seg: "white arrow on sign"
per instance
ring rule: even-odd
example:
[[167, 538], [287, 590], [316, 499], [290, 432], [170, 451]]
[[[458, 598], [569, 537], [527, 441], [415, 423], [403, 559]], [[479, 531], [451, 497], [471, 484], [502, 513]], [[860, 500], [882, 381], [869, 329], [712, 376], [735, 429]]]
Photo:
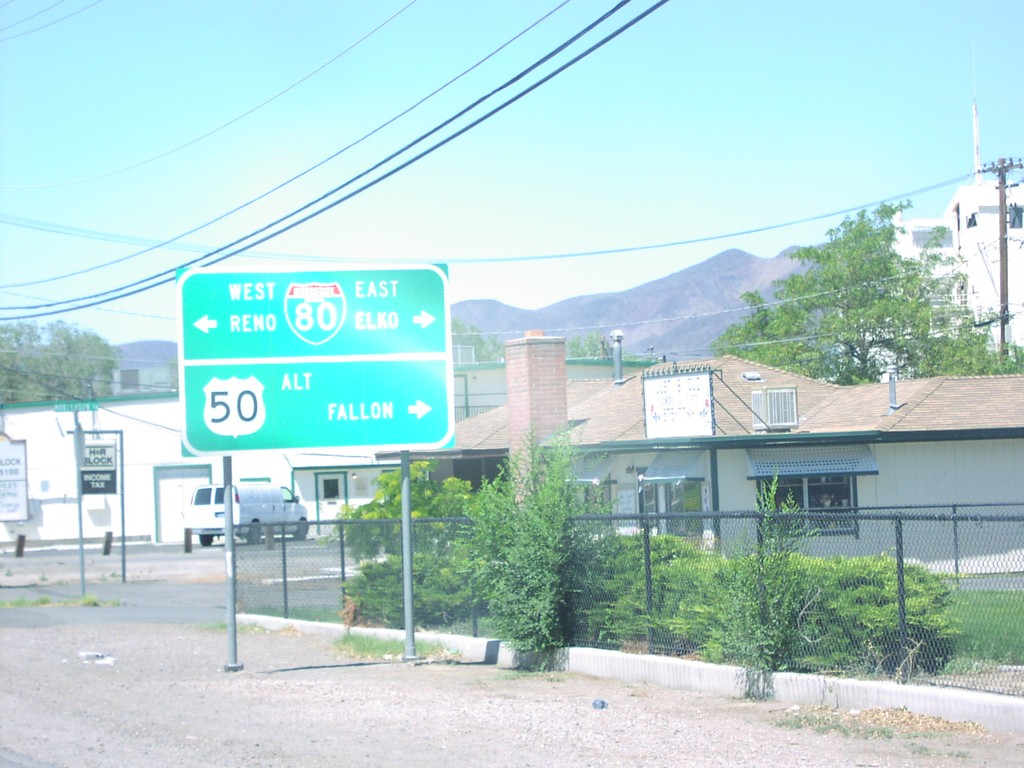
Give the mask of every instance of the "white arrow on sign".
[[409, 406], [408, 411], [410, 415], [415, 415], [419, 420], [433, 409], [430, 406], [419, 400], [414, 404]]
[[218, 323], [217, 320], [209, 318], [208, 315], [204, 315], [192, 325], [205, 334], [209, 333], [209, 331], [218, 327]]
[[433, 323], [435, 318], [423, 309], [419, 314], [413, 318], [413, 323], [424, 329]]

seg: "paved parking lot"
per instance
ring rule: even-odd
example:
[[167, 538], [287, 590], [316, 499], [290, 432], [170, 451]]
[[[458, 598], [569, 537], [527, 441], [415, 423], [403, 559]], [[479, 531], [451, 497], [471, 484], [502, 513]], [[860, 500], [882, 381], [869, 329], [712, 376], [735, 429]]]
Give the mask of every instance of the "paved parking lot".
[[[132, 582], [162, 580], [189, 582], [208, 582], [223, 581], [225, 574], [225, 555], [222, 545], [208, 548], [195, 547], [191, 553], [185, 553], [182, 543], [164, 545], [142, 544], [127, 544], [123, 559], [120, 546], [116, 541], [109, 554], [104, 555], [101, 545], [94, 543], [85, 544], [83, 558], [77, 545], [68, 545], [26, 548], [22, 557], [17, 557], [15, 544], [4, 544], [0, 550], [0, 587], [21, 587], [72, 583], [80, 586], [83, 569], [86, 585], [116, 581]], [[122, 559], [124, 568], [122, 580]]]

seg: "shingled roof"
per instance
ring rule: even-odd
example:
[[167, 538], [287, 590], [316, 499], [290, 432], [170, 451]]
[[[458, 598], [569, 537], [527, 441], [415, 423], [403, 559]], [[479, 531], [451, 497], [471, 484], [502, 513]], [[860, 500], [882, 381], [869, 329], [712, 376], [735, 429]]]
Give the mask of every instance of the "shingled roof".
[[[754, 429], [751, 392], [767, 388], [792, 387], [797, 389], [799, 425], [785, 434], [806, 437], [866, 433], [878, 439], [927, 439], [929, 434], [948, 438], [957, 432], [976, 437], [986, 431], [1024, 438], [1024, 376], [946, 377], [900, 381], [895, 385], [897, 409], [890, 409], [890, 386], [887, 382], [841, 387], [735, 357], [725, 356], [699, 361], [651, 366], [643, 375], [632, 375], [618, 385], [610, 379], [567, 381], [568, 419], [572, 440], [580, 446], [610, 446], [616, 443], [641, 443], [647, 440], [644, 423], [643, 376], [711, 370], [715, 420], [715, 436], [704, 440], [762, 435]], [[456, 451], [507, 450], [507, 405], [458, 423], [456, 427]]]

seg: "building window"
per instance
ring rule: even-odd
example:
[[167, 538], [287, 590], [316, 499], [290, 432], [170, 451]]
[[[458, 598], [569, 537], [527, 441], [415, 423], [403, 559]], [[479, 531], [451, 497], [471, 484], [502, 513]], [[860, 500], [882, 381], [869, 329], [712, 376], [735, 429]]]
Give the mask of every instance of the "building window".
[[589, 504], [611, 504], [613, 497], [613, 481], [605, 481], [598, 483], [586, 483], [580, 484], [582, 491], [583, 500]]
[[[693, 514], [701, 511], [701, 481], [675, 480], [666, 482], [643, 482], [643, 510], [646, 515], [651, 516], [670, 514]], [[657, 532], [689, 537], [700, 537], [703, 533], [703, 521], [696, 517], [678, 518], [660, 517], [657, 522]]]
[[912, 241], [915, 247], [922, 250], [927, 248], [938, 247], [945, 247], [947, 248], [952, 246], [952, 233], [948, 228], [942, 227], [917, 228], [912, 231]]
[[120, 382], [122, 390], [127, 391], [134, 391], [140, 389], [140, 371], [136, 369], [122, 369], [120, 372]]
[[[780, 505], [791, 496], [796, 504], [809, 513], [821, 512], [821, 516], [812, 516], [808, 521], [809, 531], [821, 535], [858, 535], [858, 523], [852, 512], [856, 505], [856, 477], [851, 475], [792, 477], [779, 478], [776, 494], [776, 503]], [[766, 480], [760, 480], [758, 491], [762, 488]]]
[[972, 213], [968, 215], [966, 222], [966, 228], [973, 228], [977, 226], [977, 213]]
[[1019, 229], [1024, 228], [1024, 207], [1017, 205], [1011, 205], [1008, 210], [1008, 226], [1012, 229]]

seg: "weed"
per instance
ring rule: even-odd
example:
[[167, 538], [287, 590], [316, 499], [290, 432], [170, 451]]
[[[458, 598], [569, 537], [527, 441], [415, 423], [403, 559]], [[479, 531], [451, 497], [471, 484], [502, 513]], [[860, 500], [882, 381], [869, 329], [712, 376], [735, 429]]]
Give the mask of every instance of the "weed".
[[[404, 658], [405, 646], [404, 641], [361, 635], [349, 634], [334, 641], [334, 647], [346, 656], [355, 658], [368, 659], [400, 660]], [[453, 661], [458, 659], [458, 653], [445, 648], [439, 643], [428, 642], [416, 644], [417, 658], [435, 661], [441, 660]]]

